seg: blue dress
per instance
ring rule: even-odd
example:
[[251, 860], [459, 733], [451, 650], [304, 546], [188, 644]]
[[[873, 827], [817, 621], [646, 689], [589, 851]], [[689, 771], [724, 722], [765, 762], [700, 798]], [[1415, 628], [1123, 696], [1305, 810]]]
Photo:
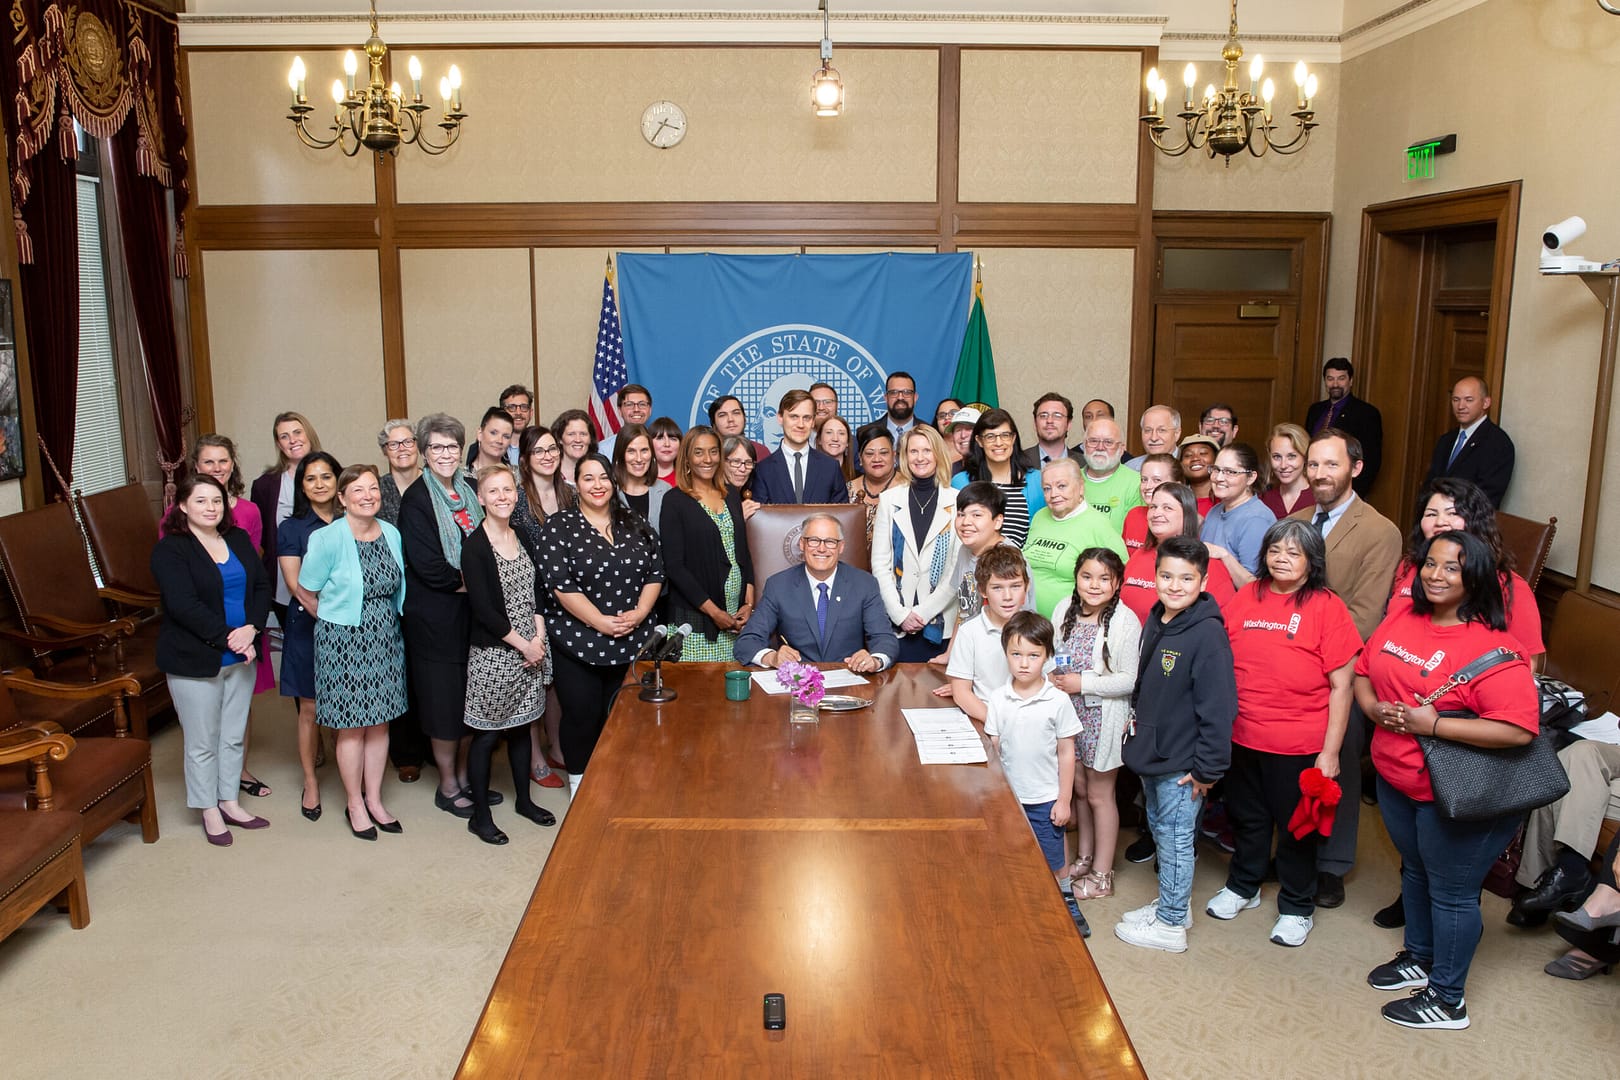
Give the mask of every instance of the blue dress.
[[[295, 596], [289, 601], [287, 618], [283, 628], [280, 692], [283, 697], [317, 698], [314, 664], [314, 636], [317, 619], [304, 609]], [[310, 535], [329, 524], [312, 511], [302, 517], [288, 517], [277, 529], [276, 556], [303, 558], [307, 552]]]
[[361, 624], [351, 627], [319, 619], [313, 639], [322, 661], [315, 669], [317, 724], [334, 729], [355, 728], [383, 724], [405, 713], [407, 705], [403, 633], [392, 601], [403, 574], [384, 538], [357, 542], [364, 584]]

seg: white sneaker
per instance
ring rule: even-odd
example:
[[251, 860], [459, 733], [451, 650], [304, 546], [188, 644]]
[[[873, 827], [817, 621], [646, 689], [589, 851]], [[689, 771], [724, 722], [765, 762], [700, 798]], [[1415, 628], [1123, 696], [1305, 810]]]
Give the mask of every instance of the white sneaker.
[[1308, 916], [1282, 914], [1275, 923], [1270, 936], [1272, 943], [1288, 947], [1298, 947], [1304, 944], [1313, 926], [1313, 919]]
[[[1122, 915], [1121, 921], [1142, 925], [1151, 924], [1159, 918], [1159, 901], [1156, 897], [1152, 902], [1136, 909], [1129, 910]], [[1190, 911], [1184, 918], [1181, 924], [1183, 928], [1190, 928], [1192, 924], [1192, 919]]]
[[1115, 936], [1128, 944], [1175, 953], [1185, 952], [1188, 946], [1185, 927], [1167, 925], [1156, 918], [1147, 923], [1119, 922], [1114, 929]]
[[1259, 893], [1252, 897], [1244, 898], [1227, 887], [1223, 887], [1206, 905], [1206, 913], [1221, 920], [1231, 920], [1240, 912], [1258, 907], [1261, 901]]

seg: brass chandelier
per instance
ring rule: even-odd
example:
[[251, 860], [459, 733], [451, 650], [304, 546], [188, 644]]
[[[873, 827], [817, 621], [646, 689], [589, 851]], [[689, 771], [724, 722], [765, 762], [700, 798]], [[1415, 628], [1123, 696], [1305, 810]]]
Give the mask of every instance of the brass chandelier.
[[351, 158], [363, 148], [382, 154], [395, 154], [401, 145], [414, 145], [431, 156], [441, 155], [456, 142], [463, 119], [460, 70], [454, 63], [438, 84], [444, 111], [437, 125], [445, 134], [442, 144], [431, 142], [424, 130], [423, 117], [431, 107], [422, 101], [422, 65], [414, 55], [408, 59], [411, 93], [406, 98], [399, 83], [384, 84], [383, 65], [389, 50], [379, 35], [375, 0], [370, 1], [370, 36], [363, 48], [369, 60], [369, 80], [365, 86], [357, 86], [358, 61], [352, 49], [344, 54], [346, 80], [334, 80], [331, 90], [336, 109], [328, 137], [314, 134], [306, 123], [314, 109], [305, 95], [305, 66], [300, 56], [295, 57], [287, 79], [293, 96], [288, 116], [301, 142], [314, 149], [324, 150], [335, 146]]
[[1170, 89], [1155, 67], [1147, 74], [1147, 110], [1141, 118], [1155, 146], [1170, 156], [1180, 156], [1195, 148], [1205, 150], [1211, 159], [1220, 154], [1229, 168], [1231, 156], [1245, 150], [1257, 158], [1269, 151], [1290, 155], [1304, 148], [1315, 124], [1312, 103], [1318, 84], [1317, 75], [1311, 74], [1302, 60], [1295, 65], [1296, 107], [1290, 114], [1296, 123], [1286, 141], [1278, 137], [1273, 118], [1274, 81], [1263, 77], [1263, 58], [1256, 54], [1249, 66], [1249, 87], [1245, 92], [1238, 87], [1238, 68], [1244, 52], [1238, 37], [1237, 0], [1231, 0], [1229, 35], [1221, 54], [1227, 72], [1223, 88], [1208, 83], [1199, 102], [1193, 98], [1198, 72], [1190, 62], [1184, 70], [1185, 99], [1178, 117], [1185, 127], [1179, 143], [1170, 146], [1163, 138], [1169, 127], [1163, 114]]

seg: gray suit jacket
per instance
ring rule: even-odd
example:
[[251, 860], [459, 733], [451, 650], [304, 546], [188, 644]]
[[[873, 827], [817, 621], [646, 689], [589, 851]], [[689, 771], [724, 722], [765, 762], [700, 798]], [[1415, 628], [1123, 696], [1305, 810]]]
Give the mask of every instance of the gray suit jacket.
[[754, 612], [735, 644], [734, 655], [739, 663], [748, 664], [762, 651], [775, 647], [778, 638], [801, 653], [805, 661], [837, 663], [863, 648], [892, 662], [898, 651], [898, 641], [890, 623], [875, 579], [872, 575], [840, 561], [830, 595], [825, 638], [818, 631], [815, 600], [803, 565], [796, 565], [770, 576]]

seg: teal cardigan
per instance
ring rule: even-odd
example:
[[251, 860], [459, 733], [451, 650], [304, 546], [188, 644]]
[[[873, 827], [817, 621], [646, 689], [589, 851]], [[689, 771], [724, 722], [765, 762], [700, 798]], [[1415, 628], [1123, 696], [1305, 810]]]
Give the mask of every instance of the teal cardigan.
[[[363, 601], [363, 579], [357, 542], [343, 518], [339, 518], [328, 528], [321, 529], [312, 534], [298, 574], [299, 586], [319, 596], [317, 612], [319, 618], [338, 625], [355, 626], [361, 624]], [[402, 612], [405, 592], [403, 555], [400, 534], [393, 525], [379, 520], [382, 533], [400, 570], [400, 581], [392, 599], [396, 613]]]

